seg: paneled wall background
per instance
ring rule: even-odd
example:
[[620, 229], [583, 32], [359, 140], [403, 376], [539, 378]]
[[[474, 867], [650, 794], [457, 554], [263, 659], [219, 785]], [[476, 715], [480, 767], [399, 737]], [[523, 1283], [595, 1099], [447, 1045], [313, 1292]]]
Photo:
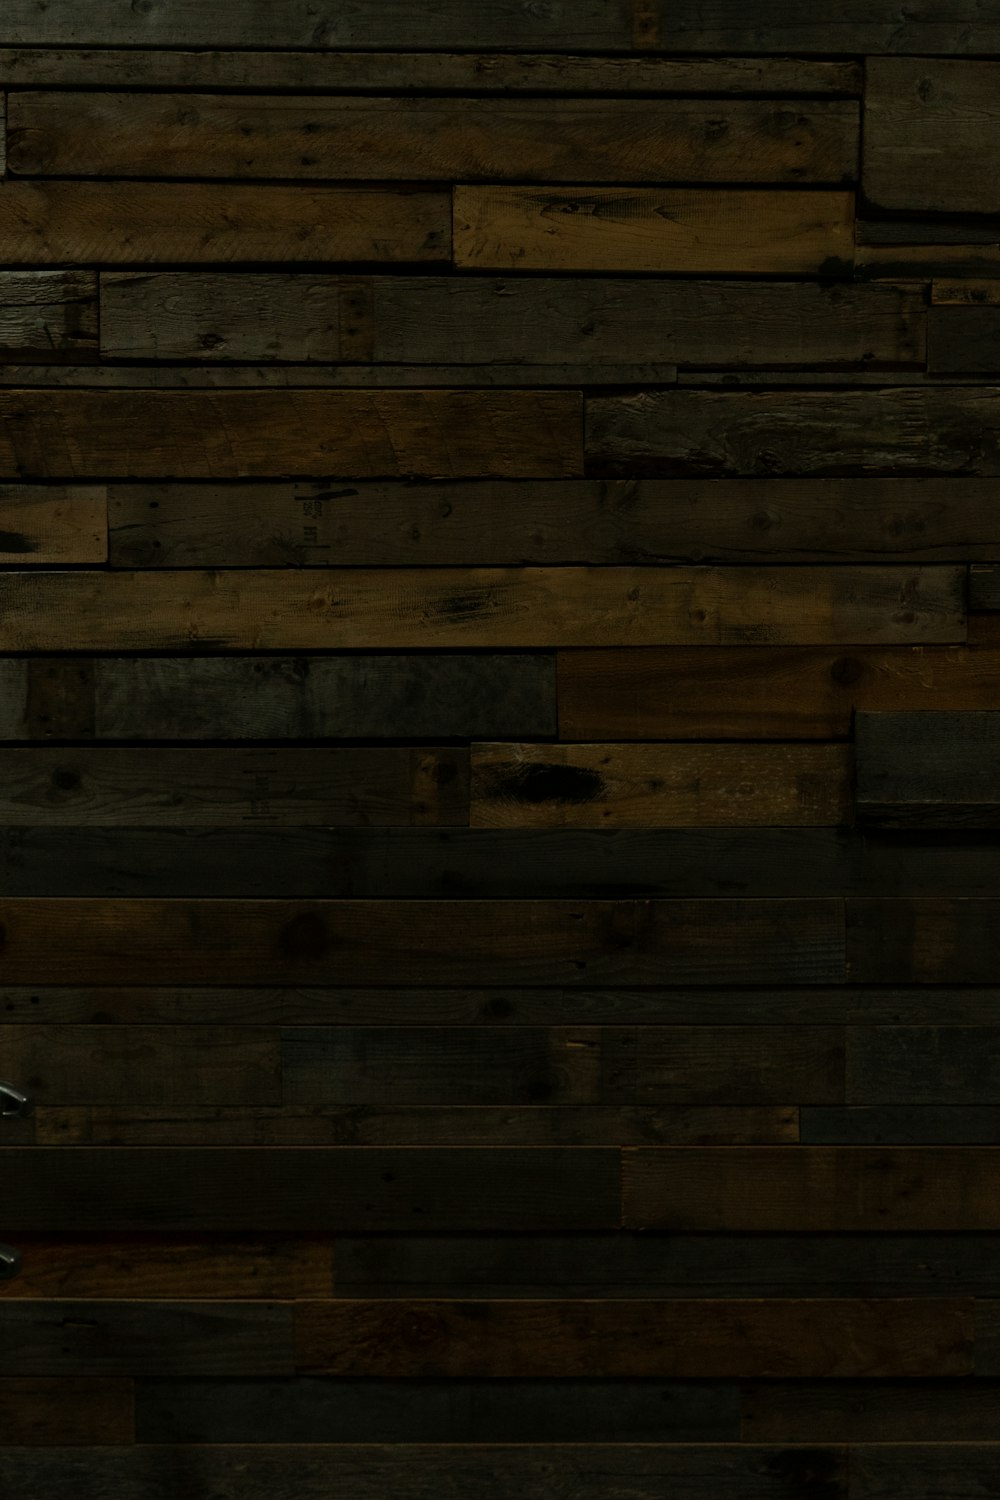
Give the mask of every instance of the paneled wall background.
[[0, 12], [0, 738], [0, 1075], [35, 1097], [33, 1117], [0, 1121], [0, 1237], [22, 1249], [23, 1273], [0, 1296], [0, 1490], [14, 1500], [992, 1500], [1000, 1487], [1000, 4], [675, 0], [4, 0]]

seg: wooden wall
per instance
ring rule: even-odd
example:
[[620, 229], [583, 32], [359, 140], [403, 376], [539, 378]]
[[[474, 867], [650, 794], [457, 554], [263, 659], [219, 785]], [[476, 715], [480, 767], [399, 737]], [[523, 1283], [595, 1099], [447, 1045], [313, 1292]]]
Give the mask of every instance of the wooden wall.
[[0, 1297], [0, 1491], [31, 1500], [992, 1500], [1000, 1485], [1000, 3], [799, 5], [791, 0], [216, 0], [4, 0], [0, 17], [0, 601], [0, 1075], [35, 1096], [34, 1117], [0, 1122], [0, 1236], [23, 1250], [24, 1272]]

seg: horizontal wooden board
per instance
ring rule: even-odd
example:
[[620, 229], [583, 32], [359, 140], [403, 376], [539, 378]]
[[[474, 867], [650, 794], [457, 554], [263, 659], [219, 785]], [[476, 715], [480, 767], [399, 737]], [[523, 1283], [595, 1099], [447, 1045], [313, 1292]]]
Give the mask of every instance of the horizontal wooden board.
[[857, 776], [857, 805], [859, 817], [868, 822], [894, 827], [1000, 828], [1000, 712], [987, 711], [960, 713], [934, 712], [893, 714], [859, 713], [856, 718]]
[[23, 1266], [15, 1281], [0, 1283], [0, 1299], [204, 1299], [262, 1299], [269, 1302], [333, 1294], [333, 1241], [319, 1236], [280, 1238], [249, 1234], [225, 1237], [203, 1231], [196, 1237], [163, 1231], [163, 1225], [149, 1224], [145, 1234], [102, 1233], [99, 1225], [90, 1226], [92, 1232], [81, 1235], [42, 1236], [18, 1234]]
[[624, 1153], [624, 1223], [627, 1228], [679, 1231], [882, 1232], [995, 1231], [1000, 1225], [1000, 1149], [993, 1147], [824, 1147], [803, 1145], [793, 1150], [769, 1147], [626, 1149]]
[[992, 146], [1000, 112], [997, 101], [1000, 67], [996, 63], [938, 58], [872, 58], [866, 68], [863, 186], [867, 202], [883, 209], [978, 214], [1000, 212], [995, 173], [1000, 166], [1000, 151]]
[[0, 1428], [5, 1446], [96, 1445], [132, 1444], [133, 1439], [133, 1386], [130, 1380], [122, 1378], [72, 1379], [0, 1376]]
[[308, 361], [366, 359], [390, 365], [527, 364], [542, 379], [545, 367], [583, 361], [594, 384], [626, 363], [665, 363], [687, 367], [737, 366], [837, 368], [924, 365], [926, 308], [919, 288], [912, 286], [719, 281], [691, 282], [629, 278], [536, 278], [368, 277], [328, 275], [171, 272], [106, 272], [101, 278], [101, 351], [115, 359], [265, 360]]
[[913, 1440], [903, 1445], [877, 1443], [859, 1448], [851, 1463], [851, 1494], [859, 1500], [924, 1500], [949, 1500], [958, 1494], [981, 1495], [986, 1500], [995, 1491], [1000, 1447], [997, 1443], [979, 1445], [955, 1441], [933, 1444]]
[[93, 272], [80, 270], [26, 271], [5, 270], [0, 275], [0, 346], [5, 358], [36, 358], [44, 361], [70, 357], [83, 359], [96, 354], [98, 346], [98, 318], [97, 277]]
[[[922, 224], [911, 242], [867, 243], [864, 233], [880, 226], [858, 224], [859, 240], [855, 251], [854, 274], [857, 281], [899, 280], [903, 278], [929, 279], [946, 276], [986, 278], [1000, 276], [1000, 232], [991, 229], [991, 243], [976, 241], [967, 221], [962, 221], [968, 243], [937, 243]], [[901, 221], [899, 228], [904, 231], [912, 229], [909, 221]]]
[[[1000, 1145], [1000, 1109], [993, 1105], [962, 1105], [888, 1104], [884, 1105], [862, 1105], [846, 1108], [820, 1106], [804, 1108], [801, 1112], [801, 1139], [803, 1143], [817, 1145]], [[962, 1091], [959, 1085], [950, 1090], [953, 1095]], [[974, 1069], [969, 1069], [970, 1078], [976, 1076]]]
[[129, 1231], [250, 1231], [256, 1235], [288, 1231], [465, 1231], [483, 1229], [507, 1231], [609, 1229], [620, 1224], [619, 1152], [615, 1149], [543, 1148], [278, 1148], [32, 1148], [0, 1150], [5, 1189], [4, 1232]]
[[668, 5], [661, 1], [645, 8], [657, 19], [652, 23], [655, 40], [646, 43], [681, 53], [725, 51], [821, 54], [912, 53], [923, 54], [948, 53], [971, 54], [1000, 52], [1000, 14], [992, 0], [974, 9], [927, 6], [903, 13], [889, 0], [843, 0], [832, 13], [805, 11], [789, 0], [756, 0], [751, 10], [737, 0], [674, 0]]
[[983, 564], [974, 565], [970, 568], [968, 592], [970, 609], [978, 611], [993, 611], [1000, 610], [1000, 568], [995, 564]]
[[429, 263], [447, 261], [450, 254], [450, 194], [442, 191], [290, 185], [118, 182], [6, 182], [0, 183], [0, 258], [29, 266], [73, 264], [106, 265], [272, 263], [283, 265], [312, 261]]
[[72, 1301], [0, 1298], [0, 1322], [6, 1359], [24, 1376], [97, 1375], [274, 1375], [291, 1373], [294, 1365], [292, 1305], [255, 1302], [167, 1303], [103, 1300]]
[[193, 740], [381, 739], [544, 735], [556, 733], [554, 657], [543, 654], [412, 654], [403, 655], [263, 656], [234, 659], [206, 656], [135, 658], [0, 660], [0, 732], [6, 739]]
[[582, 473], [581, 397], [577, 392], [343, 391], [141, 392], [143, 391], [0, 391], [0, 473], [13, 478], [227, 478], [341, 474], [401, 476], [409, 474], [559, 477]]
[[136, 1392], [136, 1434], [141, 1443], [336, 1443], [615, 1442], [737, 1442], [740, 1434], [739, 1389], [734, 1383], [666, 1383], [660, 1380], [624, 1381], [535, 1379], [528, 1383], [490, 1380], [334, 1379], [300, 1377], [294, 1380], [141, 1381]]
[[[15, 572], [0, 575], [0, 649], [19, 652], [213, 649], [250, 651], [702, 645], [790, 645], [910, 642], [953, 642], [965, 640], [964, 569], [956, 566], [858, 567], [827, 568], [582, 568], [350, 570], [307, 571]], [[537, 427], [540, 442], [547, 424], [543, 416]]]
[[566, 746], [497, 743], [473, 745], [470, 820], [472, 827], [615, 827], [780, 825], [785, 826], [832, 826], [852, 821], [852, 756], [848, 746], [764, 745], [632, 745], [598, 744]]
[[[468, 752], [463, 749], [398, 747], [254, 749], [230, 748], [37, 748], [0, 750], [0, 824], [10, 826], [166, 826], [199, 827], [289, 825], [465, 825], [468, 820]], [[818, 774], [835, 777], [834, 767], [816, 767]]]
[[349, 566], [572, 564], [832, 562], [931, 562], [993, 560], [1000, 548], [991, 538], [1000, 489], [995, 479], [927, 478], [913, 480], [887, 478], [477, 481], [420, 484], [397, 481], [238, 483], [113, 484], [108, 487], [111, 561], [115, 567]]
[[[605, 367], [584, 363], [539, 365], [509, 364], [447, 365], [374, 365], [365, 363], [313, 364], [200, 364], [0, 365], [0, 388], [80, 390], [133, 390], [152, 391], [336, 389], [357, 391], [408, 390], [505, 390], [613, 389], [638, 385], [671, 386], [678, 383], [676, 365], [653, 362], [629, 363]], [[912, 373], [903, 370], [893, 377], [907, 381]], [[862, 384], [874, 378], [861, 374], [857, 378]]]
[[301, 1500], [344, 1494], [362, 1500], [421, 1500], [430, 1492], [437, 1496], [477, 1495], [478, 1500], [550, 1500], [559, 1489], [580, 1500], [719, 1500], [799, 1500], [811, 1490], [827, 1500], [847, 1500], [847, 1455], [843, 1449], [786, 1449], [734, 1444], [705, 1446], [690, 1444], [504, 1444], [496, 1446], [356, 1445], [225, 1446], [137, 1446], [131, 1449], [10, 1447], [3, 1452], [3, 1475], [17, 1493], [53, 1494], [55, 1484], [70, 1484], [73, 1494], [91, 1500], [176, 1500], [179, 1484], [194, 1485], [217, 1500], [271, 1500], [288, 1487]]
[[435, 1105], [388, 1105], [209, 1107], [40, 1107], [29, 1122], [33, 1145], [141, 1146], [234, 1146], [583, 1147], [641, 1145], [718, 1145], [795, 1143], [798, 1138], [798, 1109], [790, 1105], [585, 1105], [557, 1104]]
[[843, 905], [838, 900], [546, 901], [326, 901], [306, 903], [274, 901], [41, 900], [0, 901], [0, 920], [5, 932], [4, 977], [7, 983], [140, 983], [154, 972], [159, 983], [319, 983], [501, 984], [686, 983], [837, 983], [843, 979]]
[[719, 392], [684, 390], [590, 397], [586, 402], [587, 459], [601, 473], [704, 477], [788, 475], [816, 476], [831, 475], [1000, 475], [1000, 392], [994, 387], [939, 387], [844, 391]]
[[777, 1300], [577, 1301], [506, 1300], [483, 1302], [341, 1300], [298, 1303], [294, 1312], [297, 1368], [334, 1375], [484, 1378], [576, 1376], [749, 1378], [956, 1375], [972, 1373], [973, 1301], [943, 1298], [923, 1301]]
[[933, 1027], [894, 1027], [870, 1026], [847, 1030], [846, 1100], [850, 1104], [989, 1105], [996, 1099], [1000, 1082], [1000, 1028], [993, 1026], [941, 1026]]
[[1000, 1441], [1000, 1392], [996, 1384], [982, 1381], [960, 1383], [932, 1382], [885, 1384], [843, 1382], [831, 1383], [763, 1384], [743, 1387], [740, 1394], [743, 1438], [750, 1442], [801, 1443], [912, 1443], [915, 1432], [923, 1442], [956, 1444]]
[[107, 486], [50, 486], [0, 485], [0, 562], [19, 565], [32, 564], [103, 563], [108, 559]]
[[845, 738], [850, 732], [853, 711], [968, 711], [994, 708], [1000, 693], [1000, 653], [989, 648], [899, 647], [838, 651], [743, 646], [730, 648], [563, 651], [558, 654], [559, 727], [565, 740]]
[[1000, 970], [1000, 902], [995, 897], [960, 899], [928, 896], [903, 899], [869, 898], [849, 901], [847, 909], [848, 962], [850, 978], [859, 983], [993, 983]]
[[749, 100], [475, 99], [273, 96], [25, 91], [11, 94], [8, 105], [8, 172], [14, 175], [70, 177], [391, 180], [435, 181], [648, 182], [846, 183], [855, 180], [860, 126], [858, 103], [848, 100], [782, 102]]
[[1000, 369], [1000, 307], [975, 305], [970, 304], [935, 305], [928, 312], [928, 370], [944, 374], [956, 373], [967, 374], [996, 372]]
[[844, 191], [700, 190], [679, 188], [530, 188], [468, 185], [454, 190], [454, 260], [457, 267], [488, 271], [604, 271], [703, 274], [849, 274], [853, 257], [854, 198]]

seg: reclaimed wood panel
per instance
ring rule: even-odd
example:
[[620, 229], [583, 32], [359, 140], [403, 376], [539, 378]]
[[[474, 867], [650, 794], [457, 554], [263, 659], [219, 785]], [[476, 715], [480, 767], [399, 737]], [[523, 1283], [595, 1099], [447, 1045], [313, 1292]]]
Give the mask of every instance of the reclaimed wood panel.
[[872, 898], [850, 900], [847, 905], [848, 972], [854, 982], [991, 983], [1000, 970], [1000, 935], [995, 924], [1000, 904], [994, 897], [961, 899], [928, 896], [902, 899]]
[[995, 1026], [873, 1026], [848, 1029], [846, 1045], [846, 1100], [850, 1104], [989, 1105], [996, 1098], [1000, 1057], [1000, 1032]]
[[17, 1235], [23, 1254], [22, 1271], [16, 1280], [0, 1284], [0, 1299], [121, 1299], [190, 1302], [195, 1299], [279, 1302], [333, 1295], [333, 1243], [328, 1237], [270, 1237], [261, 1234], [225, 1235], [202, 1231], [198, 1236], [148, 1224], [146, 1233], [102, 1233], [98, 1225], [89, 1233], [52, 1236]]
[[852, 1465], [851, 1492], [859, 1500], [931, 1500], [943, 1500], [960, 1493], [989, 1496], [996, 1485], [997, 1462], [1000, 1452], [996, 1443], [977, 1444], [951, 1441], [940, 1444], [926, 1443], [920, 1438], [901, 1447], [891, 1444], [877, 1444], [858, 1448]]
[[78, 1378], [0, 1377], [0, 1429], [5, 1447], [28, 1447], [131, 1444], [134, 1440], [133, 1383], [123, 1377]]
[[961, 713], [858, 714], [856, 721], [857, 803], [859, 816], [866, 822], [893, 827], [988, 828], [1000, 826], [1000, 712], [989, 711]]
[[837, 568], [779, 567], [769, 569], [655, 568], [448, 569], [215, 572], [7, 573], [0, 576], [0, 649], [22, 652], [203, 649], [257, 651], [559, 647], [758, 644], [788, 645], [964, 641], [966, 634], [964, 607], [965, 570], [956, 566], [864, 567]]
[[106, 486], [57, 486], [0, 485], [0, 562], [17, 565], [32, 564], [104, 563], [108, 558], [108, 511]]
[[944, 1381], [894, 1384], [858, 1382], [776, 1384], [744, 1386], [740, 1393], [742, 1433], [745, 1441], [785, 1443], [910, 1443], [917, 1432], [923, 1442], [956, 1444], [1000, 1441], [1000, 1392], [994, 1382], [978, 1381], [956, 1385]]
[[454, 262], [457, 267], [484, 271], [643, 272], [702, 274], [845, 274], [853, 261], [854, 194], [841, 191], [698, 190], [691, 188], [543, 188], [461, 185], [454, 188]]
[[0, 348], [5, 358], [34, 358], [42, 361], [66, 358], [85, 359], [96, 354], [98, 347], [98, 290], [96, 274], [88, 271], [63, 269], [54, 271], [0, 271]]

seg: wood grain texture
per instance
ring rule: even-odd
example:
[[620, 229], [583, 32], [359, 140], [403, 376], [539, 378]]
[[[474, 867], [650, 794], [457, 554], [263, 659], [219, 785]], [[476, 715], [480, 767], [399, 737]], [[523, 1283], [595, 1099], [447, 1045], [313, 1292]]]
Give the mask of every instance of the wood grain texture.
[[707, 274], [844, 274], [853, 260], [853, 194], [845, 192], [666, 189], [638, 188], [531, 188], [461, 185], [454, 190], [454, 259], [457, 267], [490, 271], [584, 271]]
[[0, 273], [0, 348], [6, 358], [36, 358], [42, 361], [69, 358], [83, 359], [96, 354], [98, 346], [97, 276], [89, 271], [66, 270], [29, 272], [6, 270]]
[[[1000, 1110], [991, 1104], [880, 1104], [876, 1105], [857, 1105], [846, 1108], [820, 1106], [803, 1108], [800, 1117], [800, 1138], [803, 1143], [813, 1145], [1000, 1145]], [[960, 1047], [950, 1049], [966, 1073], [956, 1083], [949, 1080], [938, 1085], [940, 1092], [956, 1098], [964, 1088], [974, 1094], [979, 1079], [989, 1066], [979, 1072]], [[902, 1088], [915, 1092], [928, 1089], [928, 1074], [934, 1080], [933, 1060], [917, 1083], [904, 1073]], [[893, 1083], [898, 1092], [901, 1086], [898, 1074]]]
[[978, 611], [995, 611], [1000, 609], [1000, 569], [994, 564], [978, 564], [970, 567], [968, 590], [969, 608]]
[[852, 1473], [852, 1488], [859, 1500], [898, 1500], [919, 1495], [922, 1500], [942, 1500], [963, 1492], [990, 1497], [996, 1486], [998, 1448], [996, 1444], [949, 1442], [937, 1445], [916, 1441], [901, 1447], [879, 1444], [859, 1449]]
[[121, 1378], [75, 1379], [2, 1377], [0, 1381], [0, 1428], [4, 1446], [108, 1445], [131, 1444], [134, 1436], [133, 1385], [130, 1380]]
[[0, 648], [19, 652], [218, 649], [262, 651], [692, 645], [789, 645], [964, 641], [964, 570], [956, 566], [847, 568], [605, 568], [446, 569], [289, 571], [7, 573], [0, 576]]
[[91, 265], [275, 263], [313, 262], [319, 256], [341, 262], [429, 263], [446, 261], [450, 253], [450, 195], [443, 191], [272, 184], [267, 187], [245, 184], [50, 181], [0, 182], [0, 257], [30, 267], [84, 262]]
[[31, 564], [102, 563], [108, 560], [107, 486], [44, 486], [0, 485], [0, 561], [9, 564]]
[[509, 745], [473, 745], [470, 820], [473, 827], [617, 827], [773, 825], [830, 826], [852, 821], [851, 760], [847, 747], [782, 745], [752, 746], [698, 745]]
[[17, 1235], [23, 1258], [21, 1276], [0, 1286], [0, 1299], [76, 1299], [85, 1304], [93, 1299], [194, 1301], [207, 1298], [221, 1304], [230, 1299], [276, 1302], [333, 1294], [333, 1243], [322, 1236], [274, 1237], [258, 1233], [223, 1236], [202, 1230], [196, 1237], [151, 1224], [143, 1234], [103, 1233], [100, 1226], [91, 1226], [92, 1233], [51, 1236]]
[[962, 713], [858, 714], [856, 724], [858, 814], [868, 823], [897, 827], [988, 828], [1000, 827], [1000, 715], [994, 711]]
[[351, 391], [136, 392], [0, 392], [0, 473], [13, 478], [209, 478], [289, 475], [322, 476], [334, 468], [343, 474], [400, 476], [405, 474], [558, 477], [582, 473], [580, 396], [575, 393]]
[[70, 177], [393, 180], [436, 181], [647, 182], [846, 183], [856, 178], [860, 109], [853, 100], [803, 102], [679, 100], [464, 100], [288, 96], [234, 97], [213, 94], [85, 93], [28, 91], [12, 94], [8, 109], [8, 172], [13, 175]]
[[875, 898], [848, 901], [847, 911], [848, 963], [850, 976], [855, 982], [992, 983], [1000, 963], [1000, 936], [995, 925], [998, 904], [995, 898], [916, 897], [907, 899]]
[[743, 1387], [740, 1394], [742, 1433], [745, 1441], [785, 1443], [909, 1443], [916, 1431], [924, 1442], [956, 1444], [999, 1441], [1000, 1437], [1000, 1394], [995, 1383], [982, 1381], [957, 1385], [944, 1382], [886, 1384], [844, 1382], [759, 1385]]
[[[967, 304], [934, 305], [928, 313], [928, 370], [942, 374], [990, 373], [1000, 369], [1000, 309], [990, 305], [976, 305], [971, 299]], [[980, 289], [983, 285], [982, 281], [971, 284]]]

